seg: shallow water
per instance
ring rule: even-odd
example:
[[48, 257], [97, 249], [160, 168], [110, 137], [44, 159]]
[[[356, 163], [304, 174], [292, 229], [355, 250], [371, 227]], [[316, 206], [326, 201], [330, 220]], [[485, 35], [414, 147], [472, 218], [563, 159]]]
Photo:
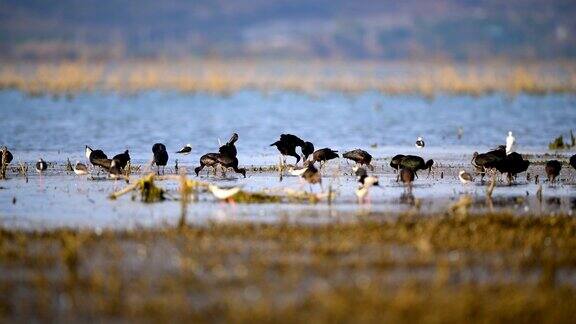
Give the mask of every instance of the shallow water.
[[[355, 179], [349, 175], [351, 164], [344, 161], [332, 162], [325, 175], [324, 187], [332, 186], [339, 194], [334, 204], [302, 205], [297, 204], [245, 205], [224, 205], [205, 195], [188, 210], [188, 222], [202, 222], [208, 220], [252, 220], [265, 221], [292, 220], [310, 222], [354, 219], [358, 216], [379, 212], [397, 212], [414, 210], [414, 200], [405, 194], [405, 189], [396, 182], [386, 159], [397, 153], [412, 153], [435, 159], [438, 165], [434, 178], [427, 178], [424, 172], [416, 182], [413, 194], [422, 212], [442, 211], [463, 194], [471, 194], [479, 201], [473, 205], [483, 210], [485, 187], [480, 185], [463, 188], [455, 177], [459, 168], [468, 168], [472, 152], [486, 150], [503, 142], [508, 130], [514, 131], [520, 153], [543, 154], [552, 138], [569, 131], [576, 122], [576, 95], [520, 96], [513, 98], [498, 94], [482, 97], [439, 96], [430, 100], [419, 97], [395, 96], [367, 93], [352, 97], [329, 92], [315, 97], [293, 93], [240, 92], [227, 97], [204, 94], [183, 94], [172, 92], [147, 92], [130, 96], [107, 93], [91, 93], [79, 94], [70, 99], [45, 96], [32, 98], [16, 91], [1, 91], [0, 96], [0, 144], [9, 146], [17, 161], [32, 163], [39, 157], [56, 164], [42, 178], [32, 173], [28, 182], [11, 172], [9, 181], [0, 182], [0, 215], [2, 223], [21, 226], [135, 226], [178, 222], [180, 204], [176, 201], [147, 205], [125, 197], [116, 201], [106, 199], [109, 193], [125, 186], [121, 181], [91, 181], [64, 173], [62, 162], [84, 160], [84, 145], [102, 149], [111, 156], [129, 148], [134, 164], [143, 164], [151, 160], [151, 144], [162, 141], [172, 153], [189, 142], [194, 147], [192, 155], [177, 158], [181, 167], [192, 168], [201, 154], [218, 150], [218, 138], [225, 142], [232, 132], [240, 133], [238, 144], [240, 164], [246, 166], [272, 165], [278, 162], [277, 150], [268, 146], [282, 133], [293, 133], [313, 142], [317, 148], [329, 147], [342, 151], [359, 147], [374, 154], [382, 187], [372, 190], [370, 206], [358, 206], [354, 197]], [[534, 199], [538, 186], [521, 175], [516, 186], [500, 186], [495, 190], [494, 207], [522, 213], [548, 211], [571, 212], [574, 207], [573, 170], [563, 170], [561, 185], [544, 186], [543, 202]], [[309, 189], [293, 177], [286, 177], [282, 183], [273, 172], [249, 172], [248, 179], [208, 179], [223, 185], [241, 184], [247, 190]], [[427, 147], [418, 152], [412, 144], [419, 135], [424, 136]], [[172, 154], [168, 170], [172, 172], [176, 155]], [[458, 126], [464, 129], [462, 139], [456, 137]], [[543, 175], [542, 167], [537, 167], [530, 173]], [[176, 189], [176, 183], [161, 183], [170, 189]]]

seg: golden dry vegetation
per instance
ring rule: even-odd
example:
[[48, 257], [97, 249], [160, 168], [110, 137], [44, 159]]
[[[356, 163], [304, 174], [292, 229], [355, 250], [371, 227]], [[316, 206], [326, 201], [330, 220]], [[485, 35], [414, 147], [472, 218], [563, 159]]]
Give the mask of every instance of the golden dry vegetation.
[[573, 285], [576, 262], [576, 219], [566, 216], [514, 216], [507, 214], [485, 214], [465, 217], [438, 215], [422, 217], [411, 215], [371, 215], [353, 222], [310, 225], [281, 223], [277, 224], [208, 223], [204, 226], [179, 226], [175, 228], [94, 231], [65, 229], [31, 231], [4, 229], [0, 230], [0, 317], [6, 320], [160, 320], [173, 319], [203, 321], [244, 322], [257, 320], [281, 322], [323, 321], [424, 322], [436, 323], [457, 322], [532, 322], [569, 323], [576, 315], [576, 290]]
[[218, 94], [228, 94], [235, 91], [251, 89], [265, 92], [279, 90], [297, 91], [313, 94], [323, 91], [335, 91], [347, 93], [356, 93], [366, 91], [377, 91], [388, 94], [415, 94], [430, 96], [441, 93], [481, 95], [493, 92], [501, 92], [513, 95], [522, 92], [533, 94], [576, 92], [576, 63], [571, 61], [549, 62], [516, 62], [500, 61], [477, 63], [427, 62], [326, 62], [262, 61], [234, 60], [226, 61], [202, 59], [195, 59], [174, 61], [131, 61], [111, 63], [98, 63], [78, 61], [54, 63], [39, 63], [5, 62], [0, 68], [0, 88], [15, 88], [33, 95], [50, 94], [71, 94], [82, 91], [96, 91], [107, 90], [121, 92], [130, 92], [150, 90], [171, 90], [187, 92], [208, 92]]

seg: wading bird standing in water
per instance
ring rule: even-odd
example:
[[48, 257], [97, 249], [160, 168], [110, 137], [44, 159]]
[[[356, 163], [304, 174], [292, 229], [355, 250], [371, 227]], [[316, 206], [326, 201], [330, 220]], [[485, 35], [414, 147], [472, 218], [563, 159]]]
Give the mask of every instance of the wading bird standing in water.
[[153, 155], [153, 159], [152, 163], [157, 165], [157, 173], [159, 176], [160, 172], [160, 166], [162, 166], [162, 173], [163, 175], [165, 170], [164, 170], [169, 158], [165, 145], [161, 143], [155, 143], [152, 148]]

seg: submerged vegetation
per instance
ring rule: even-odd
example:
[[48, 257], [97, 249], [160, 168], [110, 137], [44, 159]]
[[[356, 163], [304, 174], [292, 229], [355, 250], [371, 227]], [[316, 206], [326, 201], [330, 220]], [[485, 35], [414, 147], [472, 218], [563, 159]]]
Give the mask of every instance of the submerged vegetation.
[[0, 229], [0, 317], [4, 320], [54, 320], [61, 319], [160, 320], [164, 319], [238, 321], [256, 320], [281, 321], [346, 321], [461, 322], [501, 322], [513, 319], [517, 322], [570, 322], [576, 315], [576, 289], [573, 285], [576, 262], [576, 218], [565, 216], [514, 216], [506, 214], [461, 215], [455, 216], [441, 214], [428, 217], [373, 215], [362, 216], [353, 222], [309, 225], [288, 223], [266, 224], [248, 223], [214, 224], [131, 230], [73, 230], [69, 229], [24, 231], [15, 229]]
[[541, 94], [549, 93], [576, 92], [576, 63], [569, 61], [534, 63], [505, 62], [499, 61], [482, 63], [416, 62], [394, 62], [386, 63], [364, 62], [315, 62], [301, 63], [290, 61], [279, 62], [240, 60], [223, 61], [211, 60], [181, 60], [177, 61], [134, 61], [110, 63], [98, 63], [78, 61], [58, 63], [40, 63], [30, 64], [5, 62], [0, 68], [0, 88], [15, 88], [33, 95], [49, 94], [70, 96], [80, 91], [114, 91], [127, 93], [150, 90], [173, 90], [187, 92], [208, 92], [218, 94], [227, 94], [238, 90], [253, 89], [265, 92], [279, 90], [297, 91], [313, 94], [323, 91], [335, 91], [349, 93], [376, 91], [388, 94], [415, 94], [430, 96], [440, 93], [479, 95], [495, 92], [501, 92], [513, 95], [520, 93]]

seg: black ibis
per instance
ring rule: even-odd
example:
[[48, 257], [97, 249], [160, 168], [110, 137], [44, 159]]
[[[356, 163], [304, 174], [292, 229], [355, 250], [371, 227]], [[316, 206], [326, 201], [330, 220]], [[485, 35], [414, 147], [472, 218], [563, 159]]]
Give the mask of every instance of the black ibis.
[[551, 160], [546, 163], [545, 167], [545, 171], [550, 182], [555, 182], [556, 179], [560, 173], [562, 167], [561, 163], [557, 160]]
[[363, 150], [360, 149], [356, 149], [351, 151], [343, 153], [342, 157], [353, 161], [357, 164], [360, 165], [364, 165], [368, 166], [372, 171], [374, 168], [371, 164], [372, 156], [367, 152]]
[[165, 145], [161, 143], [155, 143], [152, 148], [153, 155], [153, 159], [152, 163], [157, 165], [157, 174], [160, 174], [160, 168], [162, 165], [162, 174], [164, 174], [164, 169], [167, 164], [169, 157]]
[[329, 148], [321, 148], [323, 149], [316, 150], [312, 155], [313, 161], [316, 162], [320, 162], [320, 168], [322, 168], [324, 164], [328, 161], [339, 157], [338, 152]]

